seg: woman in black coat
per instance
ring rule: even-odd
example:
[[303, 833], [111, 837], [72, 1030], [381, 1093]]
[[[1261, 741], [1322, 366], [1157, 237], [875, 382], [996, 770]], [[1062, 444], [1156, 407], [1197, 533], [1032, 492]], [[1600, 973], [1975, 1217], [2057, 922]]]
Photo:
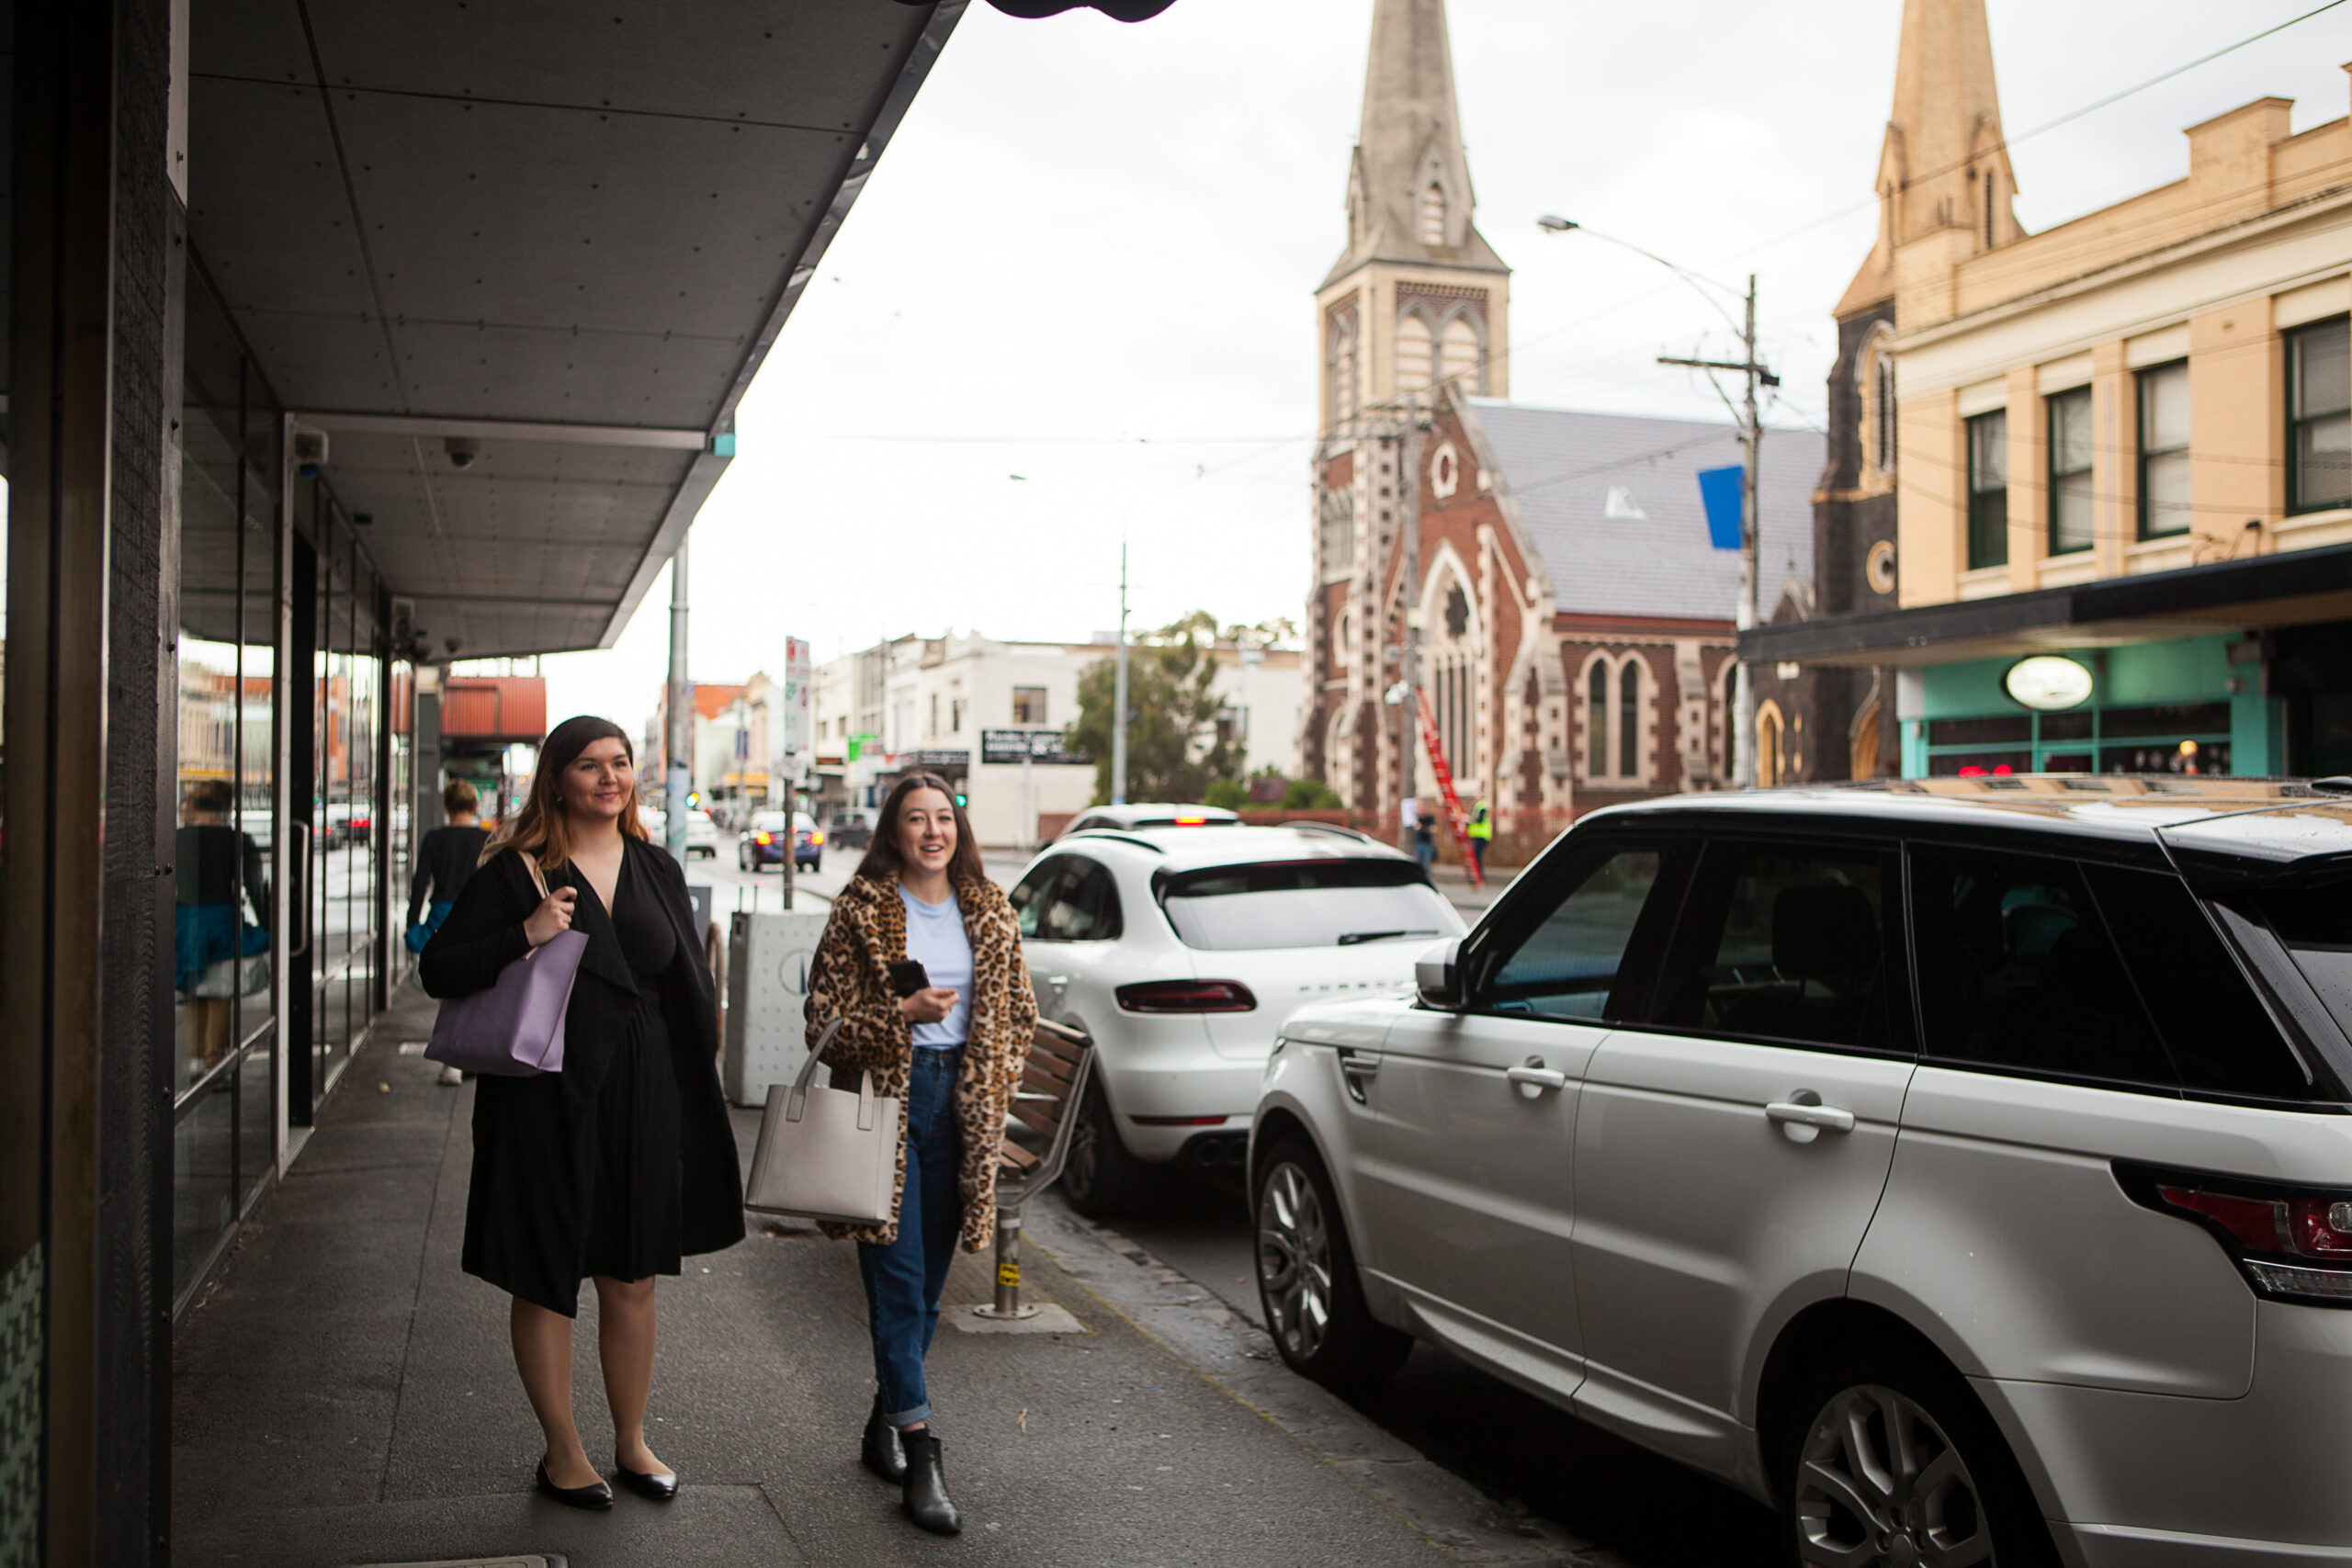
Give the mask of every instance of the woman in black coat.
[[[737, 1149], [717, 1075], [716, 999], [680, 867], [644, 835], [628, 739], [608, 720], [569, 719], [546, 739], [528, 799], [468, 884], [419, 960], [423, 987], [438, 998], [487, 989], [508, 964], [566, 929], [588, 935], [566, 1014], [562, 1071], [530, 1077], [477, 1078], [473, 1163], [461, 1266], [512, 1295], [511, 1329], [520, 1376], [548, 1439], [536, 1485], [553, 1498], [581, 1507], [609, 1507], [614, 1494], [587, 1459], [571, 1415], [571, 1327], [582, 1278], [596, 1281], [601, 1350], [620, 1481], [659, 1501], [674, 1495], [678, 1480], [646, 1446], [643, 1427], [655, 1346], [654, 1277], [681, 1272], [681, 1257], [730, 1247], [744, 1235]], [[535, 859], [548, 886], [544, 896], [532, 876]]]

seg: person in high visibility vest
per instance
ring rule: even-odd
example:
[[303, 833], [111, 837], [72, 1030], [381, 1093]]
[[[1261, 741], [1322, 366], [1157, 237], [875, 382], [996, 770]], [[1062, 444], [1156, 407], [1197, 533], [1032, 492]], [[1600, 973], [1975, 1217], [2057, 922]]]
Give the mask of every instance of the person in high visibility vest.
[[1487, 800], [1482, 795], [1476, 800], [1471, 814], [1467, 830], [1471, 849], [1479, 876], [1483, 881], [1485, 856], [1493, 836], [1492, 816]]

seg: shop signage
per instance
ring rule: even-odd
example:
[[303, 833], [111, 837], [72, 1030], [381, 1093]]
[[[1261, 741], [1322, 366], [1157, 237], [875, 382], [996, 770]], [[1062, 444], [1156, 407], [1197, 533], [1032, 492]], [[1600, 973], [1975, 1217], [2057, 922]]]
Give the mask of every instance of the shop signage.
[[1091, 765], [1092, 759], [1066, 750], [1061, 730], [982, 729], [981, 734], [982, 762], [989, 764], [1017, 764], [1025, 761], [1039, 765]]
[[2091, 696], [2095, 682], [2091, 671], [2076, 660], [2060, 656], [2044, 655], [2027, 658], [2010, 667], [2002, 679], [2007, 694], [2023, 706], [2042, 712], [2078, 706]]
[[935, 749], [915, 750], [898, 754], [891, 760], [900, 767], [925, 771], [959, 770], [968, 767], [970, 761], [969, 751], [964, 750]]

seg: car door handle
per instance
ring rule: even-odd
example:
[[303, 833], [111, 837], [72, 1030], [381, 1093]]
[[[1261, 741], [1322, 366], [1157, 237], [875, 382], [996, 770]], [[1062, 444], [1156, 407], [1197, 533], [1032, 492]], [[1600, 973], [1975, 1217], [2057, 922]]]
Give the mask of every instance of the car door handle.
[[1525, 1098], [1535, 1099], [1545, 1091], [1564, 1089], [1568, 1080], [1565, 1073], [1546, 1067], [1540, 1056], [1531, 1056], [1524, 1065], [1508, 1069], [1505, 1075], [1507, 1080], [1518, 1088]]
[[1350, 1098], [1360, 1104], [1368, 1104], [1368, 1088], [1378, 1073], [1381, 1059], [1377, 1053], [1342, 1046], [1337, 1054], [1345, 1089]]
[[1764, 1108], [1768, 1119], [1778, 1123], [1797, 1142], [1810, 1142], [1818, 1132], [1851, 1133], [1857, 1120], [1851, 1111], [1839, 1108], [1815, 1103], [1781, 1101], [1770, 1103]]
[[1044, 976], [1045, 984], [1054, 990], [1057, 996], [1066, 989], [1069, 982], [1069, 976], [1066, 975], [1056, 975]]

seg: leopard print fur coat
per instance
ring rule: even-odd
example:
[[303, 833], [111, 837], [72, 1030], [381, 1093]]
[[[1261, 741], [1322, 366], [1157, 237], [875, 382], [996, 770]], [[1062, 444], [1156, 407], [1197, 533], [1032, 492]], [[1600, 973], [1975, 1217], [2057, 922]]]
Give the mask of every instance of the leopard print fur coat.
[[[899, 1100], [900, 1133], [890, 1222], [878, 1227], [822, 1224], [829, 1236], [888, 1245], [896, 1239], [898, 1213], [905, 1183], [905, 1099], [911, 1076], [911, 1026], [899, 1013], [887, 965], [907, 956], [906, 913], [896, 884], [854, 876], [836, 899], [808, 973], [805, 1012], [808, 1039], [812, 1048], [829, 1021], [842, 1021], [824, 1058], [839, 1087], [854, 1088], [860, 1069], [874, 1073], [876, 1093]], [[956, 890], [974, 959], [974, 983], [969, 1029], [954, 1095], [961, 1147], [958, 1169], [962, 1247], [977, 1252], [991, 1243], [996, 1219], [995, 1193], [1003, 1122], [1026, 1062], [1038, 1011], [1021, 947], [1016, 917], [1003, 891], [986, 880], [958, 881]]]

